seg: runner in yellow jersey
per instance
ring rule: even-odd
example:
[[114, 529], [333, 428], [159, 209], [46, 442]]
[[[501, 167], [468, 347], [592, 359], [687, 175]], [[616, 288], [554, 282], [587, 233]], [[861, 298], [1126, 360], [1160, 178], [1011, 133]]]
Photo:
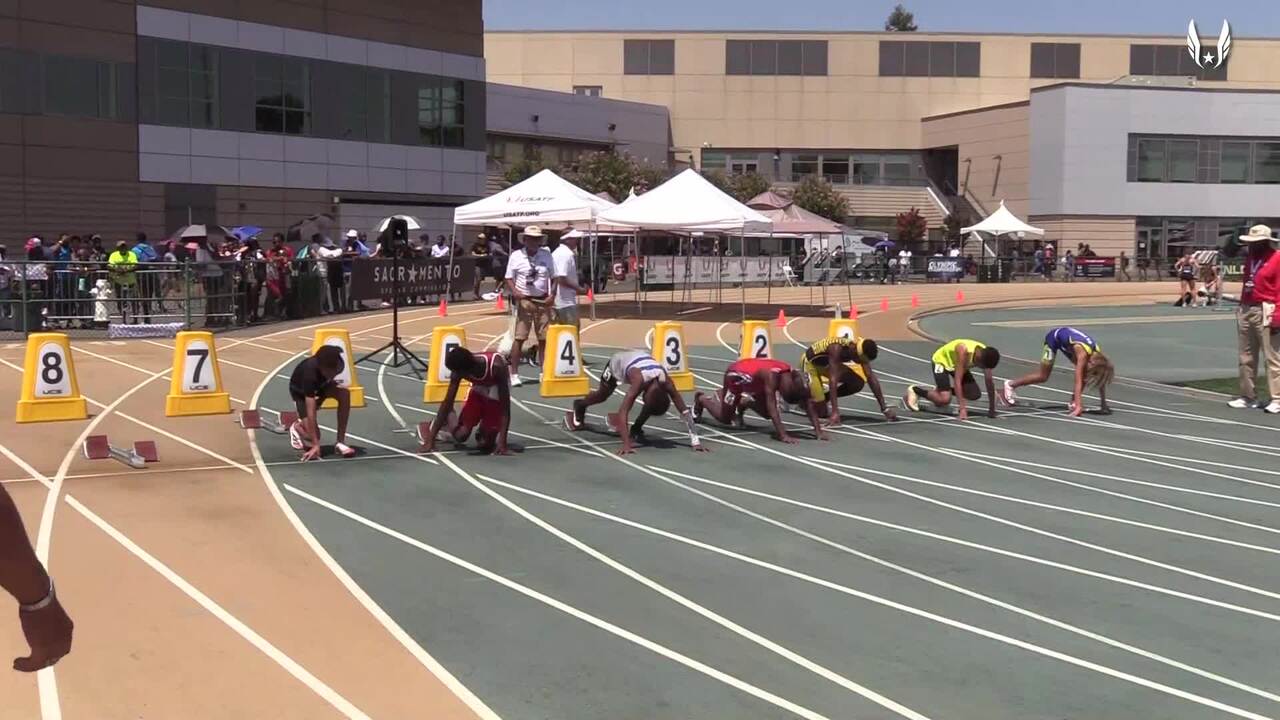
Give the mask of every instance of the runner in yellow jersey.
[[938, 407], [948, 407], [958, 385], [960, 389], [958, 403], [960, 420], [968, 419], [967, 402], [978, 400], [982, 394], [970, 371], [970, 367], [983, 369], [989, 404], [988, 417], [996, 417], [996, 394], [992, 370], [998, 365], [1000, 358], [999, 351], [980, 342], [968, 339], [956, 339], [940, 347], [932, 356], [935, 389], [919, 386], [910, 386], [902, 400], [904, 407], [918, 412], [920, 398], [926, 398]]
[[821, 413], [830, 393], [829, 425], [838, 426], [841, 422], [838, 405], [838, 398], [856, 394], [866, 385], [870, 385], [882, 412], [889, 421], [897, 421], [896, 413], [886, 402], [881, 386], [870, 364], [878, 357], [878, 347], [874, 340], [864, 338], [830, 337], [813, 342], [805, 351], [802, 358], [802, 370], [808, 379], [811, 397]]

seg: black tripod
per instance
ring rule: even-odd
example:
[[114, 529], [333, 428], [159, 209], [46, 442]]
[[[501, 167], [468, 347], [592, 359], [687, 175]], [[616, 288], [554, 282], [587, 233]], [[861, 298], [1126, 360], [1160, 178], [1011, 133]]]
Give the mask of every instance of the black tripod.
[[407, 242], [407, 227], [402, 219], [394, 218], [386, 229], [392, 240], [392, 286], [391, 301], [393, 316], [391, 340], [382, 346], [368, 353], [357, 360], [357, 364], [362, 363], [385, 351], [390, 350], [389, 367], [398, 368], [408, 364], [417, 377], [421, 378], [421, 372], [427, 369], [428, 365], [401, 342], [398, 325], [398, 313], [400, 297], [400, 265], [401, 249]]

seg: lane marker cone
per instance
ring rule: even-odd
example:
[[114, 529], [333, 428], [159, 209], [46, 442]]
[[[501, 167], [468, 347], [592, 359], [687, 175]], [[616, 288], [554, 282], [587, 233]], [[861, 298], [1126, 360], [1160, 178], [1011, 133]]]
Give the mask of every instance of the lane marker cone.
[[857, 320], [859, 315], [858, 308], [856, 304], [851, 306], [849, 313], [849, 318], [853, 320]]
[[497, 297], [496, 302], [495, 310], [499, 312], [504, 312], [506, 308], [505, 307], [504, 295], [500, 292]]
[[956, 302], [964, 302], [964, 295], [963, 290], [957, 290], [956, 297]]
[[587, 296], [587, 301], [589, 304], [593, 304], [595, 300], [594, 292], [594, 288], [591, 286], [589, 286]]
[[918, 295], [913, 293], [911, 297], [911, 307], [914, 308], [919, 307], [919, 300]]
[[442, 297], [439, 305], [438, 312], [439, 317], [447, 317], [447, 300]]
[[882, 298], [880, 305], [880, 311], [885, 312], [889, 310], [889, 302], [887, 298]]
[[784, 310], [780, 308], [777, 318], [776, 323], [779, 328], [786, 327], [786, 320]]

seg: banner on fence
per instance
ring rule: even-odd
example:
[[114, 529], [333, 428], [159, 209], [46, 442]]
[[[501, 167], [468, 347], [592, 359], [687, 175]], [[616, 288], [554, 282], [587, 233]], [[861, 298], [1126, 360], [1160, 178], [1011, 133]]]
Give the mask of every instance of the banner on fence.
[[780, 256], [726, 257], [645, 256], [643, 280], [645, 285], [682, 283], [701, 284], [755, 282], [765, 282], [771, 279], [778, 280], [784, 278], [783, 266], [788, 264], [788, 258]]
[[963, 279], [965, 272], [965, 262], [963, 258], [927, 257], [926, 274], [927, 279]]
[[393, 272], [398, 273], [400, 297], [441, 295], [451, 287], [454, 292], [471, 289], [477, 271], [475, 258], [454, 258], [450, 279], [450, 264], [447, 259], [428, 259], [418, 258], [401, 260], [395, 267], [392, 260], [376, 258], [353, 260], [350, 297], [355, 300], [373, 300], [391, 298], [396, 282]]
[[1085, 278], [1114, 278], [1116, 274], [1116, 259], [1112, 257], [1075, 257], [1074, 277]]

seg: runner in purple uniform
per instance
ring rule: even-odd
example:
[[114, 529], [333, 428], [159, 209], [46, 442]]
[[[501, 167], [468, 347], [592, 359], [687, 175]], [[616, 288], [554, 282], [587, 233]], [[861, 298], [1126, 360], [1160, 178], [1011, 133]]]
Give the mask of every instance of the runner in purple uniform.
[[1099, 344], [1089, 335], [1073, 327], [1058, 327], [1051, 330], [1045, 335], [1042, 358], [1038, 370], [1012, 381], [1006, 380], [999, 398], [1009, 407], [1016, 404], [1016, 388], [1043, 383], [1049, 379], [1057, 356], [1060, 353], [1069, 359], [1075, 367], [1073, 393], [1070, 415], [1074, 417], [1083, 414], [1082, 396], [1085, 385], [1091, 385], [1097, 388], [1101, 401], [1100, 412], [1105, 415], [1110, 413], [1105, 394], [1106, 386], [1114, 379], [1115, 367], [1102, 351]]

